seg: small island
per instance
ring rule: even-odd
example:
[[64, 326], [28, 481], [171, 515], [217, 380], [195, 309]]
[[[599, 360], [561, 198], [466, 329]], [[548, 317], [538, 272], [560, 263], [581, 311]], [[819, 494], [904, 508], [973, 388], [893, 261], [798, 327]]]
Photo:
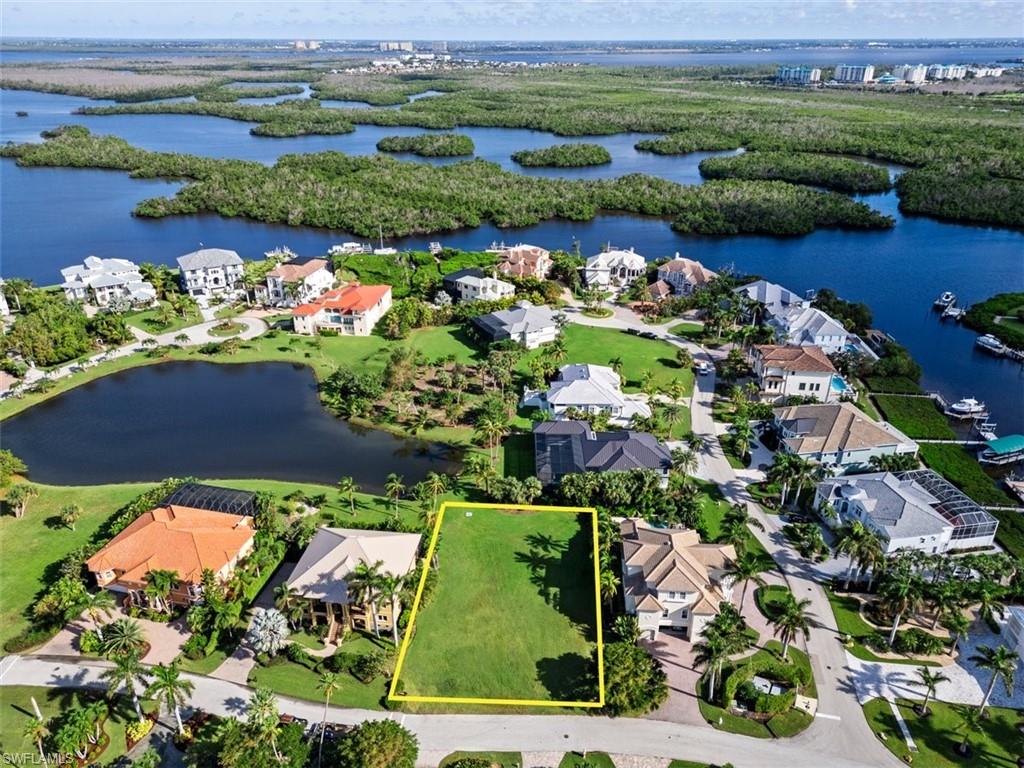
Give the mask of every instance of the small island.
[[453, 133], [441, 133], [437, 134], [424, 134], [416, 136], [390, 136], [382, 138], [375, 146], [380, 152], [408, 152], [425, 157], [441, 157], [468, 156], [474, 154], [475, 148], [472, 139], [467, 136]]
[[598, 144], [582, 143], [568, 143], [535, 150], [522, 150], [514, 153], [511, 157], [513, 161], [520, 165], [528, 167], [580, 167], [606, 164], [611, 162], [612, 158], [608, 150]]
[[765, 152], [758, 151], [723, 157], [707, 158], [699, 164], [700, 173], [706, 179], [778, 180], [799, 184], [811, 185], [848, 193], [874, 193], [888, 191], [892, 186], [888, 169], [850, 158], [809, 153]]

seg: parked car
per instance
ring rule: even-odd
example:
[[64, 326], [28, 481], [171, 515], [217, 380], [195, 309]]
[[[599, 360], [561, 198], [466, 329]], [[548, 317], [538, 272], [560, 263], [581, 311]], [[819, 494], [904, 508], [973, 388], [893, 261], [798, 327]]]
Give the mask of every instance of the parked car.
[[710, 374], [714, 369], [712, 365], [706, 361], [700, 360], [695, 363], [695, 369], [698, 374], [702, 376]]
[[656, 340], [659, 338], [657, 334], [649, 331], [645, 331], [638, 334], [641, 338]]

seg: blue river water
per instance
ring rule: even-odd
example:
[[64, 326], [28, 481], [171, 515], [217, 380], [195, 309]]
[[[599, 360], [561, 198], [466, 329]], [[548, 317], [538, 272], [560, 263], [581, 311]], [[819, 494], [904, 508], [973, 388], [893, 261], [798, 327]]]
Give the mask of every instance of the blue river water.
[[[1001, 434], [1024, 431], [1024, 367], [986, 355], [974, 348], [975, 333], [954, 324], [940, 322], [930, 306], [940, 292], [952, 289], [966, 305], [1001, 291], [1024, 290], [1024, 234], [1015, 231], [961, 225], [899, 214], [895, 193], [865, 196], [862, 200], [897, 219], [894, 229], [875, 232], [820, 231], [798, 238], [755, 237], [716, 238], [679, 235], [662, 219], [605, 214], [589, 222], [550, 221], [513, 231], [486, 224], [476, 229], [396, 239], [388, 243], [400, 248], [424, 248], [433, 239], [455, 248], [480, 249], [495, 241], [528, 241], [550, 248], [570, 248], [578, 241], [584, 254], [594, 253], [606, 242], [635, 249], [652, 259], [680, 252], [715, 269], [730, 266], [743, 273], [759, 274], [799, 291], [830, 286], [847, 299], [869, 303], [877, 325], [907, 346], [925, 369], [923, 384], [955, 400], [970, 395], [988, 402]], [[203, 245], [230, 248], [251, 259], [280, 244], [307, 255], [324, 253], [331, 245], [354, 238], [348, 233], [261, 223], [208, 215], [150, 220], [129, 215], [141, 199], [174, 194], [178, 184], [157, 180], [133, 180], [124, 173], [73, 169], [25, 169], [7, 160], [0, 162], [0, 275], [28, 277], [43, 285], [58, 282], [60, 268], [92, 254], [172, 264], [177, 256]], [[163, 115], [91, 117], [68, 114], [86, 99], [5, 90], [0, 93], [0, 140], [39, 141], [39, 131], [66, 122], [82, 123], [97, 133], [114, 134], [147, 149], [273, 162], [280, 154], [331, 149], [357, 154], [372, 153], [380, 136], [420, 130], [359, 126], [354, 133], [341, 136], [276, 139], [251, 136], [249, 124], [215, 118]], [[700, 183], [698, 162], [709, 153], [664, 158], [633, 149], [640, 134], [593, 138], [610, 150], [614, 162], [604, 167], [571, 170], [532, 169], [528, 172], [584, 178], [610, 177], [635, 172], [650, 173], [683, 183]], [[517, 149], [544, 146], [565, 141], [550, 134], [519, 130], [469, 128], [479, 156], [521, 172], [508, 156]], [[19, 108], [30, 113], [26, 118], [13, 117]]]

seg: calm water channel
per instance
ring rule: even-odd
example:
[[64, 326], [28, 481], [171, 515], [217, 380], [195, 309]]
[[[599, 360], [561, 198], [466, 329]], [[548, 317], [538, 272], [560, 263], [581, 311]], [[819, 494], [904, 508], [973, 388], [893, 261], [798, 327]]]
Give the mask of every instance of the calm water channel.
[[[503, 230], [487, 225], [476, 229], [392, 240], [395, 247], [423, 248], [433, 239], [449, 246], [479, 250], [496, 240], [533, 242], [551, 248], [568, 248], [577, 240], [587, 255], [609, 241], [655, 258], [681, 252], [714, 268], [730, 265], [743, 272], [759, 274], [799, 291], [829, 286], [848, 299], [867, 302], [874, 311], [875, 323], [908, 347], [925, 368], [924, 385], [954, 399], [970, 395], [988, 402], [1001, 434], [1024, 431], [1024, 375], [1022, 366], [975, 351], [973, 332], [950, 323], [942, 324], [931, 310], [933, 299], [944, 290], [956, 291], [961, 303], [973, 303], [999, 291], [1024, 290], [1024, 234], [1015, 231], [958, 225], [899, 214], [894, 192], [862, 199], [898, 220], [893, 230], [866, 233], [823, 230], [801, 238], [742, 237], [710, 238], [678, 235], [664, 220], [606, 214], [586, 223], [553, 221], [518, 230]], [[333, 244], [352, 238], [349, 233], [271, 225], [212, 216], [150, 220], [131, 217], [128, 212], [143, 198], [172, 194], [178, 185], [160, 181], [130, 179], [123, 173], [65, 169], [20, 169], [11, 160], [0, 162], [0, 274], [32, 278], [42, 284], [57, 282], [60, 268], [91, 254], [166, 263], [202, 244], [230, 248], [251, 259], [273, 247], [285, 244], [302, 254], [320, 254]], [[275, 139], [250, 136], [248, 124], [214, 118], [163, 115], [94, 117], [68, 115], [85, 99], [4, 90], [0, 94], [0, 140], [39, 140], [38, 131], [69, 121], [84, 124], [96, 132], [117, 135], [148, 149], [242, 158], [271, 163], [282, 153], [330, 150], [370, 154], [381, 135], [420, 130], [361, 126], [346, 136]], [[642, 171], [684, 183], [700, 183], [697, 166], [707, 152], [668, 158], [634, 151], [638, 134], [594, 138], [610, 150], [614, 162], [604, 167], [569, 172], [546, 169], [539, 172], [598, 178]], [[517, 149], [555, 144], [566, 139], [534, 131], [469, 128], [480, 156], [517, 170], [508, 156]], [[13, 117], [18, 108], [29, 112], [28, 118]]]
[[400, 473], [408, 485], [420, 481], [428, 471], [456, 471], [458, 454], [445, 446], [397, 437], [379, 430], [361, 430], [330, 415], [320, 404], [311, 370], [285, 363], [227, 364], [176, 362], [129, 370], [100, 379], [53, 398], [3, 422], [3, 444], [28, 462], [34, 481], [66, 485], [152, 480], [173, 476], [224, 478], [255, 477], [334, 484], [342, 476], [352, 476], [364, 490], [381, 493], [387, 473]]

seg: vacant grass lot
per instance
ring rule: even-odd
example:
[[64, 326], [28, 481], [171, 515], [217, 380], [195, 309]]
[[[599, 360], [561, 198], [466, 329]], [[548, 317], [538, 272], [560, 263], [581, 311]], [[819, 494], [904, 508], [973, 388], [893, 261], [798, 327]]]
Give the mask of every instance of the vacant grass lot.
[[597, 700], [597, 692], [589, 681], [596, 676], [591, 664], [596, 619], [591, 538], [589, 516], [562, 512], [532, 512], [448, 507], [441, 524], [437, 586], [429, 603], [419, 611], [396, 690], [402, 695], [545, 700]]
[[[913, 755], [913, 765], [925, 768], [963, 768], [967, 766], [985, 766], [989, 768], [1017, 768], [1016, 760], [1024, 748], [1024, 737], [1017, 728], [1022, 713], [1008, 708], [990, 707], [985, 711], [989, 718], [984, 720], [980, 731], [970, 734], [969, 742], [972, 752], [971, 758], [962, 758], [954, 750], [964, 737], [960, 714], [963, 710], [962, 706], [933, 701], [929, 703], [930, 716], [923, 718], [916, 713], [913, 701], [901, 699], [896, 702], [918, 749]], [[863, 707], [868, 724], [890, 750], [899, 758], [905, 760], [909, 752], [887, 701], [875, 698]]]
[[930, 398], [893, 395], [875, 395], [874, 400], [886, 420], [912, 438], [939, 439], [955, 439], [956, 436], [947, 419], [939, 410]]

